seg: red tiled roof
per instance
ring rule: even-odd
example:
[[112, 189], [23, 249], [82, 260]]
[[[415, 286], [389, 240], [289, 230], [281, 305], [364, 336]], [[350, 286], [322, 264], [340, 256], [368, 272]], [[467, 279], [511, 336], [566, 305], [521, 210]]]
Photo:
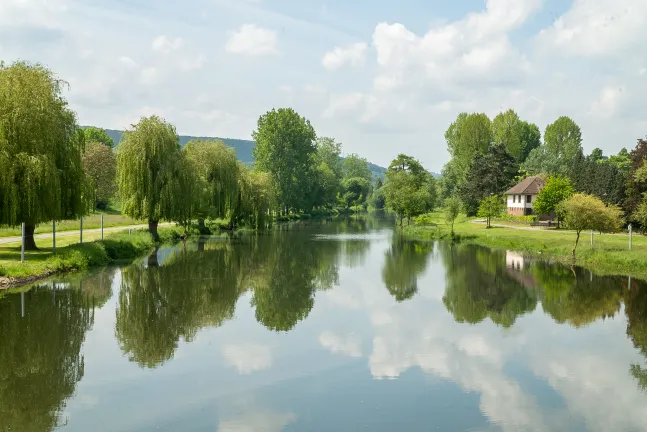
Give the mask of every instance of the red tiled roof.
[[542, 178], [538, 176], [532, 176], [528, 177], [519, 183], [508, 190], [505, 194], [509, 195], [518, 194], [538, 194], [541, 189], [544, 185], [544, 182]]

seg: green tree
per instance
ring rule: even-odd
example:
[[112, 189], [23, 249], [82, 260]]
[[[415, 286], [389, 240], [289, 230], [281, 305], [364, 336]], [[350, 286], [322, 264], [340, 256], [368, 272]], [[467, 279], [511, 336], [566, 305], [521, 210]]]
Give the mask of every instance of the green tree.
[[307, 199], [307, 192], [311, 184], [310, 179], [311, 167], [313, 163], [312, 155], [316, 150], [315, 144], [316, 134], [309, 121], [290, 108], [282, 108], [277, 110], [273, 109], [259, 118], [257, 128], [252, 134], [256, 144], [253, 151], [256, 169], [270, 174], [277, 189], [277, 198], [279, 206], [283, 211], [290, 210], [301, 210], [308, 206]]
[[195, 214], [199, 219], [199, 224], [202, 228], [205, 218], [230, 218], [234, 209], [238, 205], [239, 191], [239, 164], [234, 149], [226, 146], [221, 140], [201, 140], [195, 139], [190, 141], [184, 146], [183, 151], [196, 175], [197, 185], [194, 200], [196, 210]]
[[111, 148], [99, 142], [87, 142], [85, 148], [82, 158], [83, 168], [87, 176], [91, 179], [94, 193], [95, 208], [104, 209], [108, 206], [109, 201], [115, 194], [117, 190], [116, 177], [116, 158], [115, 154]]
[[631, 168], [631, 159], [629, 153], [624, 146], [618, 153], [617, 155], [613, 155], [609, 156], [608, 162], [613, 165], [617, 166], [620, 171], [626, 176], [627, 176]]
[[626, 198], [623, 208], [627, 214], [632, 214], [641, 202], [643, 198], [643, 194], [647, 191], [647, 182], [643, 181], [641, 173], [647, 159], [647, 138], [638, 140], [636, 147], [632, 150], [629, 156], [631, 164], [627, 177]]
[[569, 178], [561, 175], [556, 175], [548, 178], [544, 186], [540, 191], [533, 204], [534, 213], [538, 215], [550, 214], [555, 211], [559, 221], [559, 214], [557, 211], [560, 204], [572, 196], [575, 191]]
[[536, 148], [540, 147], [541, 143], [541, 134], [537, 124], [521, 121], [521, 138], [523, 151], [518, 161], [523, 162], [527, 159], [530, 152]]
[[441, 171], [441, 176], [438, 182], [438, 186], [439, 194], [440, 199], [444, 200], [450, 197], [458, 194], [459, 180], [458, 176], [458, 172], [456, 168], [456, 162], [452, 160], [444, 165]]
[[625, 201], [626, 193], [627, 174], [621, 170], [618, 166], [598, 157], [594, 154], [586, 157], [580, 154], [569, 164], [568, 175], [572, 179], [575, 191], [597, 196], [606, 203], [620, 205]]
[[61, 92], [67, 84], [55, 76], [53, 72], [39, 64], [17, 62], [8, 66], [0, 61], [0, 225], [17, 226], [25, 222], [25, 249], [37, 250], [33, 235], [37, 224], [54, 220], [76, 219], [86, 214], [93, 204], [93, 193], [91, 184], [84, 172], [81, 157], [84, 146], [84, 132], [78, 127], [75, 113], [70, 110]]
[[239, 175], [238, 186], [239, 196], [237, 200], [237, 206], [234, 210], [231, 218], [233, 227], [242, 224], [257, 229], [264, 228], [270, 225], [272, 221], [270, 215], [276, 208], [276, 189], [272, 178], [269, 173], [251, 170], [243, 164], [239, 162], [239, 167], [238, 171]]
[[444, 208], [445, 218], [446, 222], [451, 224], [451, 236], [454, 237], [454, 225], [456, 218], [460, 215], [461, 204], [460, 200], [456, 197], [450, 197], [445, 200], [444, 204]]
[[478, 208], [480, 201], [492, 194], [497, 195], [501, 195], [513, 184], [519, 168], [515, 159], [507, 153], [506, 148], [499, 144], [493, 144], [485, 154], [476, 154], [469, 166], [466, 175], [466, 181], [459, 188], [460, 195], [463, 201], [465, 211], [469, 217], [477, 214]]
[[523, 124], [514, 110], [510, 109], [497, 115], [492, 122], [492, 134], [493, 142], [504, 146], [507, 152], [521, 163], [525, 154], [525, 144], [522, 140], [523, 128]]
[[347, 208], [351, 206], [357, 206], [363, 203], [368, 196], [370, 183], [364, 178], [356, 177], [346, 179], [342, 183], [342, 192], [343, 190], [342, 201]]
[[605, 159], [603, 155], [603, 151], [599, 148], [595, 148], [591, 153], [589, 157], [594, 162], [603, 162]]
[[568, 165], [572, 161], [582, 152], [582, 137], [580, 128], [570, 117], [562, 116], [553, 123], [548, 125], [545, 130], [544, 139], [546, 150]]
[[548, 151], [546, 145], [541, 145], [541, 146], [534, 148], [529, 154], [520, 169], [530, 175], [535, 175], [544, 174], [548, 175], [565, 174], [568, 170], [568, 166], [555, 154]]
[[642, 233], [647, 233], [647, 195], [634, 211], [631, 215], [631, 221], [636, 222], [640, 225]]
[[402, 222], [405, 216], [409, 219], [432, 209], [435, 203], [436, 194], [435, 181], [429, 172], [428, 173], [416, 159], [400, 153], [397, 158], [393, 160], [388, 169], [386, 174], [387, 180], [383, 188], [386, 206], [398, 215], [400, 226], [402, 226]]
[[341, 143], [336, 142], [335, 138], [325, 137], [318, 137], [315, 142], [316, 152], [316, 158], [318, 163], [324, 162], [337, 178], [341, 180], [343, 176], [343, 161], [341, 157], [342, 147]]
[[107, 133], [104, 129], [93, 127], [88, 127], [83, 130], [86, 142], [97, 142], [101, 143], [110, 148], [113, 148], [115, 144], [114, 141]]
[[492, 142], [492, 133], [491, 122], [487, 115], [483, 113], [460, 113], [455, 121], [449, 127], [445, 134], [448, 150], [451, 156], [458, 179], [458, 185], [464, 182], [468, 166], [477, 153], [485, 153]]
[[368, 166], [368, 162], [366, 158], [363, 158], [356, 154], [351, 154], [344, 157], [343, 162], [343, 175], [344, 179], [357, 178], [362, 178], [371, 183], [373, 177], [371, 172]]
[[186, 202], [181, 204], [177, 201], [185, 201], [187, 195], [182, 186], [191, 182], [179, 182], [179, 178], [188, 173], [181, 169], [186, 165], [181, 162], [183, 157], [175, 127], [156, 116], [142, 118], [139, 123], [124, 133], [124, 139], [117, 150], [117, 173], [119, 192], [122, 202], [122, 213], [136, 219], [144, 219], [148, 221], [149, 229], [155, 240], [159, 240], [157, 229], [159, 220], [177, 220], [180, 210], [186, 210]]
[[564, 215], [564, 221], [567, 227], [576, 231], [576, 241], [572, 251], [573, 258], [579, 241], [581, 231], [586, 230], [592, 230], [600, 232], [615, 232], [619, 230], [622, 224], [622, 211], [616, 206], [606, 206], [600, 199], [594, 196], [578, 193], [572, 196], [567, 200], [560, 204], [560, 210]]
[[493, 195], [483, 199], [480, 203], [478, 213], [478, 217], [486, 217], [486, 227], [489, 228], [491, 227], [491, 219], [500, 217], [505, 209], [505, 205], [501, 197], [496, 195]]

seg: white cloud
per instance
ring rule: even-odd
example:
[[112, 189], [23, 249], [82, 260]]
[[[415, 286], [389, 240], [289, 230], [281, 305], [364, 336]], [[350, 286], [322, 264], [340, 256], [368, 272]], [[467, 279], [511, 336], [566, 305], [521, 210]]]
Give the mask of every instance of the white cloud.
[[332, 352], [345, 354], [351, 357], [361, 357], [362, 353], [360, 341], [355, 335], [350, 334], [345, 337], [336, 335], [329, 331], [325, 331], [319, 335], [319, 342], [321, 346], [328, 349]]
[[160, 76], [158, 69], [154, 67], [147, 67], [149, 68], [142, 69], [140, 73], [140, 80], [142, 84], [147, 85], [154, 85], [158, 83]]
[[269, 369], [272, 364], [272, 354], [271, 350], [268, 346], [248, 343], [246, 344], [228, 345], [223, 348], [223, 355], [227, 363], [237, 369], [240, 374], [248, 374], [259, 371]]
[[177, 50], [183, 46], [184, 42], [183, 38], [179, 38], [170, 39], [163, 35], [157, 37], [153, 40], [152, 45], [153, 50], [166, 54]]
[[32, 26], [53, 27], [57, 26], [61, 14], [68, 10], [67, 0], [2, 0], [0, 3], [0, 26], [7, 26], [13, 27], [27, 25]]
[[296, 416], [292, 413], [281, 413], [265, 410], [254, 410], [238, 416], [232, 419], [227, 419], [219, 423], [218, 428], [218, 432], [279, 432], [283, 431], [285, 427], [292, 423], [296, 420]]
[[234, 54], [239, 54], [255, 56], [274, 54], [278, 53], [277, 44], [277, 35], [273, 30], [265, 29], [252, 24], [247, 24], [240, 27], [240, 29], [232, 34], [226, 44], [225, 48], [227, 52]]
[[206, 61], [206, 55], [201, 54], [197, 56], [192, 58], [187, 58], [181, 61], [179, 64], [180, 69], [184, 71], [190, 71], [200, 69], [203, 67]]
[[338, 47], [331, 51], [326, 53], [322, 59], [322, 63], [325, 68], [329, 70], [336, 70], [348, 64], [352, 66], [360, 66], [364, 64], [366, 57], [367, 43], [360, 42], [348, 46], [344, 48]]
[[[645, 56], [644, 45], [644, 24], [647, 20], [647, 2], [643, 0], [574, 0], [573, 5], [569, 11], [555, 21], [554, 25], [542, 31], [539, 36], [539, 40], [546, 50], [556, 50], [564, 54], [576, 56], [622, 55], [632, 48], [643, 48], [641, 56]], [[632, 51], [631, 54], [640, 54], [640, 51]]]
[[599, 98], [593, 102], [591, 109], [591, 113], [596, 116], [606, 118], [610, 118], [614, 116], [618, 108], [618, 105], [622, 97], [625, 90], [623, 86], [610, 86], [604, 88], [601, 92]]

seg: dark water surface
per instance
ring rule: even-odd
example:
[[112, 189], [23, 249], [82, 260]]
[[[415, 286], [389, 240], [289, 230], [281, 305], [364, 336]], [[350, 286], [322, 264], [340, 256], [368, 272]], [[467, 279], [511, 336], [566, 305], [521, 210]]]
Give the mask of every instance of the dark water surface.
[[0, 431], [211, 431], [228, 432], [331, 431], [647, 431], [647, 283], [618, 277], [598, 277], [586, 271], [528, 261], [513, 253], [493, 252], [475, 246], [406, 242], [393, 235], [389, 223], [368, 219], [299, 225], [268, 236], [220, 239], [162, 250], [156, 255], [131, 266], [43, 282], [25, 293], [0, 293]]

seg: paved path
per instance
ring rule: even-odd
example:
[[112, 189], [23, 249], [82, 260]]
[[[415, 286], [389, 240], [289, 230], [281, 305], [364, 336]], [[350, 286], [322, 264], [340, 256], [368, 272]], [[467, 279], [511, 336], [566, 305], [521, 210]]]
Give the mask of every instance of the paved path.
[[[141, 228], [148, 228], [148, 224], [142, 224], [138, 225], [134, 225], [113, 227], [108, 227], [104, 228], [104, 233], [109, 232]], [[57, 238], [61, 237], [74, 236], [80, 237], [80, 230], [74, 230], [70, 231], [61, 231], [56, 233]], [[0, 238], [0, 244], [3, 244], [21, 242], [21, 236], [17, 236], [15, 237], [8, 237]], [[45, 233], [43, 234], [38, 234], [34, 235], [34, 239], [43, 239], [52, 238], [52, 233]], [[98, 228], [94, 229], [84, 229], [83, 234], [94, 233], [100, 233], [101, 229]], [[171, 223], [160, 223], [159, 227], [171, 225]]]
[[[564, 229], [557, 230], [555, 229], [544, 229], [541, 227], [523, 226], [515, 225], [511, 225], [491, 223], [491, 226], [496, 227], [515, 229], [522, 230], [537, 231], [558, 233], [575, 233], [575, 231]], [[620, 232], [616, 233], [607, 233], [604, 235], [623, 236], [629, 236], [628, 232]], [[470, 222], [477, 224], [484, 224], [487, 223], [483, 220], [473, 220]], [[634, 231], [634, 237], [642, 237], [639, 232]], [[582, 235], [590, 232], [590, 230], [582, 231]], [[597, 235], [600, 233], [596, 231], [595, 234]]]

